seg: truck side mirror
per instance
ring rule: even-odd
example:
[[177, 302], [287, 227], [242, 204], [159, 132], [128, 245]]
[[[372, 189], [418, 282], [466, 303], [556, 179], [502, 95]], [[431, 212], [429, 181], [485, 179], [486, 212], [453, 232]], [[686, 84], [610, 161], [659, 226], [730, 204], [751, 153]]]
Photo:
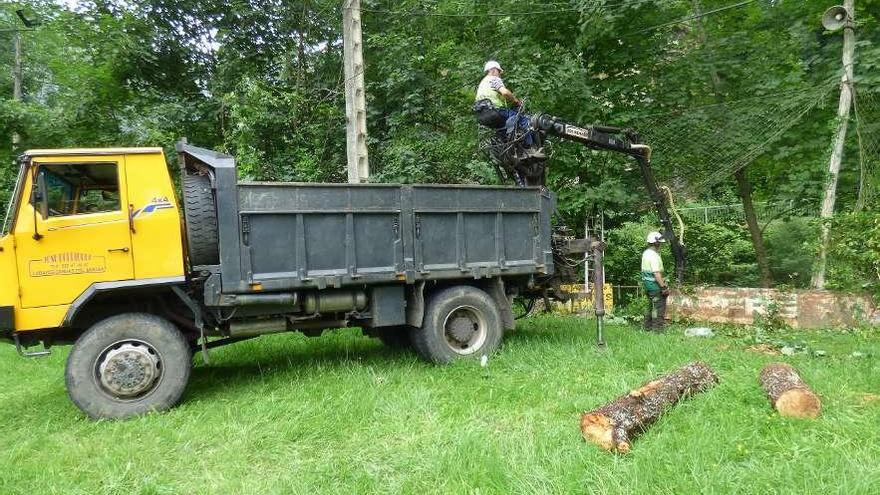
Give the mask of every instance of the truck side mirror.
[[42, 202], [43, 198], [43, 194], [38, 185], [39, 184], [34, 184], [31, 195], [31, 202], [34, 206], [36, 208], [38, 204]]
[[39, 240], [43, 237], [39, 232], [37, 222], [37, 210], [45, 220], [48, 216], [48, 202], [46, 201], [46, 197], [43, 191], [45, 191], [45, 183], [44, 176], [38, 172], [38, 168], [35, 168], [33, 175], [33, 184], [31, 194], [31, 200], [34, 211], [34, 216], [33, 220], [34, 224], [34, 232], [33, 237], [35, 240]]
[[39, 211], [40, 215], [45, 219], [48, 218], [48, 202], [44, 193], [45, 189], [45, 179], [43, 175], [37, 172], [34, 178], [34, 183], [31, 196], [31, 200], [34, 207], [35, 211]]

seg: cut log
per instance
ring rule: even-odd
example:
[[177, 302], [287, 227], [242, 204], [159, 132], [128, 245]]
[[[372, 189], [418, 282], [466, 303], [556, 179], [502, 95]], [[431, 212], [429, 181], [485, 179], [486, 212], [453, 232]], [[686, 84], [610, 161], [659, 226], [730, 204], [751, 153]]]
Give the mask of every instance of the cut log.
[[817, 395], [809, 388], [801, 378], [796, 369], [786, 363], [771, 363], [764, 367], [760, 374], [760, 382], [774, 407], [782, 416], [800, 418], [816, 418], [821, 410], [821, 402]]
[[651, 381], [603, 406], [583, 414], [581, 420], [581, 430], [585, 440], [595, 443], [605, 450], [627, 453], [630, 449], [630, 442], [634, 436], [643, 431], [660, 417], [663, 412], [682, 399], [711, 388], [718, 382], [718, 377], [709, 365], [702, 362], [694, 362], [682, 367], [667, 375]]

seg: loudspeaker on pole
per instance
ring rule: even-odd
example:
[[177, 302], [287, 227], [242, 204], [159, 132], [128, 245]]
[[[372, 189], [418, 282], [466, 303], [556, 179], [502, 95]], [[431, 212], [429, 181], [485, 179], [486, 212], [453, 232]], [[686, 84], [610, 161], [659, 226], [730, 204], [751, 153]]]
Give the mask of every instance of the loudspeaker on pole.
[[835, 31], [847, 25], [851, 21], [851, 17], [845, 7], [837, 5], [830, 8], [822, 15], [822, 24], [828, 31]]

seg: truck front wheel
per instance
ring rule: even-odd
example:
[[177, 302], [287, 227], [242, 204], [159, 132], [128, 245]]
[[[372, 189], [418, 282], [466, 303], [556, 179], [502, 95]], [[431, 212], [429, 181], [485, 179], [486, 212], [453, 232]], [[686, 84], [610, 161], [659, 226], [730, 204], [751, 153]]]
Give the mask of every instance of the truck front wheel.
[[477, 357], [490, 354], [500, 345], [503, 334], [500, 312], [492, 298], [482, 290], [469, 286], [458, 286], [443, 290], [431, 296], [426, 309], [422, 327], [413, 329], [411, 339], [413, 345], [422, 358], [433, 363], [444, 364], [460, 358]]
[[190, 349], [184, 337], [173, 324], [155, 315], [138, 313], [129, 313], [108, 318], [94, 325], [78, 339], [68, 358], [65, 375], [68, 395], [77, 407], [94, 419], [120, 419], [171, 408], [180, 400], [189, 378], [192, 363]]

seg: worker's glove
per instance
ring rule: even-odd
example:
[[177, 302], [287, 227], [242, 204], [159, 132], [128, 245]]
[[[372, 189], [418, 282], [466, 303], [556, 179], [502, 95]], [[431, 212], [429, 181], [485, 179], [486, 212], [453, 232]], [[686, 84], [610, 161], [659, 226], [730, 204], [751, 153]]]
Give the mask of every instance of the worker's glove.
[[670, 294], [670, 290], [667, 286], [666, 288], [663, 288], [662, 292], [661, 292], [663, 296], [667, 296]]

